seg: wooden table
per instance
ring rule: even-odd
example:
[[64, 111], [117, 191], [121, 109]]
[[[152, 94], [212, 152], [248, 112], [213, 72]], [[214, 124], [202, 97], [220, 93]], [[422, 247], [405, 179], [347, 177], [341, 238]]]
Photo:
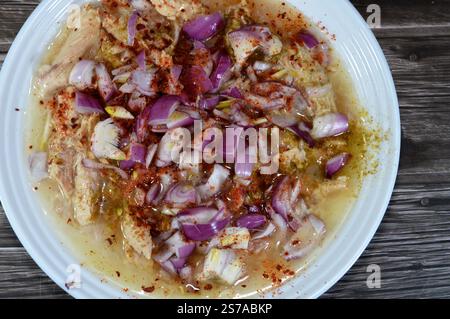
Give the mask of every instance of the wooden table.
[[[392, 69], [400, 101], [402, 122], [402, 156], [397, 184], [387, 213], [376, 235], [362, 256], [347, 274], [323, 296], [329, 298], [450, 298], [450, 77], [450, 0], [377, 0], [381, 8], [381, 28], [374, 30]], [[15, 297], [44, 298], [67, 298], [66, 293], [54, 284], [34, 263], [15, 236], [3, 212], [0, 207], [0, 298]], [[4, 58], [18, 30], [40, 0], [1, 0], [0, 5], [0, 62]], [[366, 284], [368, 274], [367, 267], [374, 263], [381, 267], [381, 288], [369, 289]], [[368, 16], [367, 7], [373, 0], [352, 0], [364, 18]]]

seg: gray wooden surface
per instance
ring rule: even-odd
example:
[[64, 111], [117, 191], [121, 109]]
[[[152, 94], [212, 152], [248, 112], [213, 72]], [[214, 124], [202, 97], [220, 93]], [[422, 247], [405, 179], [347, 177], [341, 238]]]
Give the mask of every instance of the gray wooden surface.
[[[366, 9], [369, 4], [376, 3], [381, 7], [382, 27], [374, 31], [387, 57], [395, 79], [401, 107], [402, 127], [402, 156], [397, 184], [386, 216], [376, 235], [362, 256], [352, 268], [324, 297], [333, 298], [450, 298], [450, 78], [450, 0], [352, 0], [355, 5], [364, 17], [368, 16]], [[22, 247], [11, 229], [3, 212], [0, 207], [0, 298], [26, 297], [31, 298], [68, 298], [65, 292], [60, 289], [40, 270]], [[0, 62], [3, 60], [18, 30], [40, 0], [0, 0]], [[367, 267], [374, 263], [381, 267], [381, 288], [369, 289], [366, 284]]]

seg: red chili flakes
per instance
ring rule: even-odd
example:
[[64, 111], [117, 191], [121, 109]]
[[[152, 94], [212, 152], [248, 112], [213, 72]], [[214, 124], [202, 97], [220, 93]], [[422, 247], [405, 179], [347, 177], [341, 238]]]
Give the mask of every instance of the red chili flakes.
[[141, 287], [143, 291], [147, 293], [151, 293], [154, 292], [155, 288], [154, 286], [146, 287], [143, 286]]
[[206, 284], [204, 287], [205, 290], [210, 290], [214, 287], [210, 284]]
[[15, 108], [15, 111], [18, 112], [21, 110], [19, 108]]
[[122, 276], [120, 275], [122, 274], [118, 271], [116, 271], [117, 278], [118, 277]]

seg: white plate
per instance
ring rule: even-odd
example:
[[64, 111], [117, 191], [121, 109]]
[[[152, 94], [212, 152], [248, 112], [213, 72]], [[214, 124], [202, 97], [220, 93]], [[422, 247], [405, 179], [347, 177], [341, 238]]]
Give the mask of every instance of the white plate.
[[[365, 180], [361, 193], [352, 210], [335, 238], [321, 253], [304, 273], [280, 289], [277, 298], [314, 298], [320, 296], [344, 275], [365, 249], [382, 220], [391, 196], [397, 173], [400, 145], [400, 123], [398, 102], [390, 70], [383, 54], [373, 34], [353, 6], [346, 0], [291, 0], [298, 8], [314, 22], [321, 21], [331, 34], [336, 34], [335, 49], [341, 57], [355, 84], [358, 96], [373, 118], [390, 137], [383, 143], [379, 155], [380, 166], [376, 175], [370, 176]], [[60, 28], [59, 22], [64, 21], [70, 4], [86, 2], [81, 0], [43, 0], [23, 27], [13, 44], [3, 65], [0, 80], [1, 114], [0, 121], [0, 140], [2, 159], [0, 163], [0, 196], [9, 221], [24, 247], [35, 261], [59, 286], [67, 291], [64, 284], [67, 276], [66, 267], [77, 261], [59, 242], [58, 238], [43, 217], [43, 211], [36, 196], [32, 191], [28, 178], [24, 142], [24, 113], [27, 109], [32, 76], [42, 54]], [[73, 289], [67, 292], [77, 298], [108, 298], [127, 297], [119, 288], [102, 282], [99, 277], [83, 269], [81, 289]], [[20, 108], [21, 112], [17, 112], [14, 108]]]

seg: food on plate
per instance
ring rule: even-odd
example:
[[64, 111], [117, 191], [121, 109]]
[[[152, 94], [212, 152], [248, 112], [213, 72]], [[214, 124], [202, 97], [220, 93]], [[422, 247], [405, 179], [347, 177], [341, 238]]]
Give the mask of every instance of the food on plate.
[[[350, 103], [351, 88], [345, 86], [338, 59], [333, 53], [331, 42], [296, 11], [284, 4], [275, 4], [281, 12], [276, 20], [291, 22], [295, 26], [284, 32], [274, 23], [254, 17], [259, 1], [245, 1], [231, 5], [221, 5], [213, 1], [104, 0], [99, 4], [87, 4], [81, 8], [79, 28], [65, 28], [51, 47], [36, 75], [33, 93], [37, 100], [34, 112], [39, 120], [33, 121], [29, 165], [33, 181], [48, 197], [59, 198], [57, 211], [67, 220], [67, 226], [91, 253], [106, 256], [101, 264], [118, 280], [128, 277], [123, 286], [154, 286], [157, 291], [171, 295], [179, 293], [216, 296], [240, 296], [278, 286], [301, 270], [304, 261], [320, 248], [327, 236], [344, 218], [347, 205], [356, 194], [364, 169], [367, 133], [356, 106]], [[103, 268], [93, 261], [94, 268]]]

